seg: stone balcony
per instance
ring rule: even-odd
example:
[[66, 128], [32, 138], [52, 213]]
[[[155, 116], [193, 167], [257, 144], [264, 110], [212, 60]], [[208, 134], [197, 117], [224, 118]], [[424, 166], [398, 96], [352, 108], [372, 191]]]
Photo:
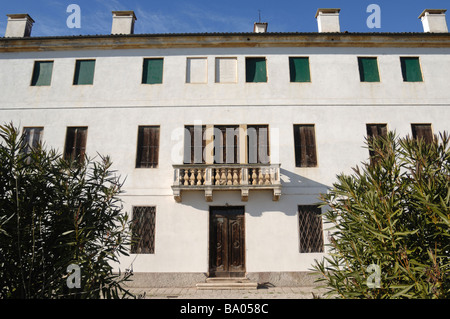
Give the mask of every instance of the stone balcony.
[[278, 201], [281, 195], [280, 164], [186, 164], [184, 165], [173, 165], [174, 169], [174, 183], [172, 187], [174, 198], [177, 202], [182, 202], [182, 192], [187, 191], [205, 191], [205, 200], [209, 202], [213, 201], [213, 191], [241, 190], [241, 201], [248, 201], [249, 190], [273, 190], [273, 201]]

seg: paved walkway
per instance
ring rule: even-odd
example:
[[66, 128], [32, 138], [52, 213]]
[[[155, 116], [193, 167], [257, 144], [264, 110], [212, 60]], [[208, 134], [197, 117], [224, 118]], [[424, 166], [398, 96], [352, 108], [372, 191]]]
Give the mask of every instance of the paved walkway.
[[265, 287], [254, 290], [198, 290], [195, 288], [135, 288], [129, 290], [141, 299], [314, 299], [314, 294], [316, 297], [321, 295], [321, 291], [312, 287]]

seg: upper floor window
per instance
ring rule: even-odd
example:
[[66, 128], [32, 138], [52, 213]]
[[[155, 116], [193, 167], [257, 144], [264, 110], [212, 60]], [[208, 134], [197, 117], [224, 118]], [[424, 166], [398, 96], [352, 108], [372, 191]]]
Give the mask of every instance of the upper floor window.
[[380, 79], [378, 67], [378, 62], [376, 57], [358, 57], [358, 62], [360, 77], [360, 81], [363, 82], [380, 82]]
[[422, 82], [423, 80], [421, 68], [420, 64], [419, 59], [418, 57], [400, 57], [401, 65], [403, 80], [406, 82]]
[[87, 136], [87, 132], [88, 128], [86, 127], [68, 127], [67, 129], [65, 147], [64, 155], [64, 159], [68, 160], [77, 161], [81, 163], [84, 161], [86, 149]]
[[186, 83], [207, 83], [207, 59], [205, 58], [187, 58], [186, 75]]
[[304, 124], [300, 125], [294, 125], [294, 133], [295, 153], [295, 157], [296, 167], [313, 167], [317, 166], [316, 144], [315, 137], [315, 128], [313, 124]]
[[[367, 138], [369, 142], [372, 138], [381, 137], [387, 137], [387, 124], [366, 124]], [[375, 150], [374, 150], [370, 148], [369, 149], [370, 160], [372, 164], [376, 163], [379, 159], [381, 154], [376, 154]]]
[[93, 84], [94, 78], [95, 64], [96, 60], [78, 60], [76, 61], [74, 78], [73, 84], [76, 85], [89, 85]]
[[310, 71], [309, 58], [307, 57], [290, 57], [289, 60], [290, 78], [290, 82], [311, 82]]
[[53, 61], [35, 61], [34, 66], [31, 84], [31, 86], [50, 86], [51, 82], [53, 66]]
[[218, 83], [236, 83], [237, 81], [237, 59], [235, 58], [226, 57], [222, 58], [216, 58], [215, 62], [216, 64], [215, 82]]
[[206, 144], [205, 134], [206, 126], [202, 126], [198, 125], [196, 126], [191, 125], [185, 126], [184, 145], [184, 164], [200, 164], [205, 163], [205, 159], [204, 152]]
[[248, 163], [252, 164], [255, 163], [262, 164], [266, 164], [270, 162], [269, 143], [269, 130], [268, 125], [248, 125], [247, 127]]
[[411, 124], [413, 138], [418, 140], [421, 139], [425, 140], [426, 143], [432, 143], [434, 139], [431, 124]]
[[246, 82], [267, 82], [266, 57], [247, 57], [246, 60]]
[[44, 128], [40, 127], [25, 127], [23, 131], [24, 137], [23, 144], [24, 142], [25, 149], [25, 153], [28, 154], [31, 152], [31, 149], [37, 147], [42, 141], [43, 132]]
[[147, 58], [149, 59], [144, 59], [143, 67], [142, 82], [144, 84], [161, 84], [163, 80], [163, 59], [161, 58]]
[[136, 168], [155, 168], [158, 166], [159, 148], [159, 139], [160, 133], [159, 126], [139, 126], [138, 131], [137, 155], [136, 158]]

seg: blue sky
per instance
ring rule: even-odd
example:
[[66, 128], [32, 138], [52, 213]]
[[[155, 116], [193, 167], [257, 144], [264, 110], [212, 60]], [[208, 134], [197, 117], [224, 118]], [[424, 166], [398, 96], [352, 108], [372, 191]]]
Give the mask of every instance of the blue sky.
[[[317, 23], [314, 16], [318, 8], [341, 8], [340, 20], [341, 24], [341, 31], [358, 32], [423, 32], [422, 25], [417, 16], [425, 9], [450, 9], [450, 0], [319, 0], [315, 1], [295, 0], [181, 0], [87, 0], [2, 0], [0, 7], [0, 36], [4, 35], [7, 19], [6, 14], [19, 13], [28, 13], [35, 21], [31, 36], [44, 36], [109, 34], [111, 29], [112, 10], [134, 10], [137, 18], [135, 33], [229, 32], [252, 32], [253, 23], [258, 20], [258, 10], [261, 10], [262, 21], [269, 23], [268, 32], [317, 32]], [[365, 23], [370, 14], [365, 11], [369, 4], [378, 4], [381, 9], [381, 29], [369, 29]], [[66, 21], [70, 14], [65, 11], [70, 4], [78, 4], [81, 9], [81, 28], [67, 28]]]

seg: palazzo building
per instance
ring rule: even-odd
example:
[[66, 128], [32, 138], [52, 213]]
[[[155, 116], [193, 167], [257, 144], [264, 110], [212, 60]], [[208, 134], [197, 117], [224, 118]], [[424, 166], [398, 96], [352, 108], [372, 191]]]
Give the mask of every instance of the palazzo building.
[[402, 136], [429, 137], [450, 128], [450, 40], [444, 10], [427, 9], [420, 16], [425, 30], [419, 33], [366, 33], [340, 32], [339, 9], [318, 9], [317, 14], [318, 32], [270, 33], [267, 23], [255, 23], [253, 32], [233, 33], [134, 34], [135, 15], [133, 11], [113, 11], [111, 35], [31, 37], [33, 19], [27, 14], [9, 14], [6, 34], [0, 41], [0, 119], [2, 123], [12, 122], [26, 133], [28, 144], [43, 142], [68, 157], [110, 155], [117, 171], [126, 180], [121, 198], [134, 223], [133, 235], [138, 241], [130, 247], [132, 253], [113, 266], [118, 270], [133, 269], [133, 285], [137, 287], [203, 287], [209, 277], [247, 278], [249, 286], [264, 283], [279, 285], [311, 285], [310, 272], [315, 259], [321, 259], [327, 252], [328, 232], [320, 216], [319, 195], [328, 191], [339, 173], [351, 173], [351, 168], [370, 158], [365, 143], [365, 136], [382, 135], [391, 130]]

